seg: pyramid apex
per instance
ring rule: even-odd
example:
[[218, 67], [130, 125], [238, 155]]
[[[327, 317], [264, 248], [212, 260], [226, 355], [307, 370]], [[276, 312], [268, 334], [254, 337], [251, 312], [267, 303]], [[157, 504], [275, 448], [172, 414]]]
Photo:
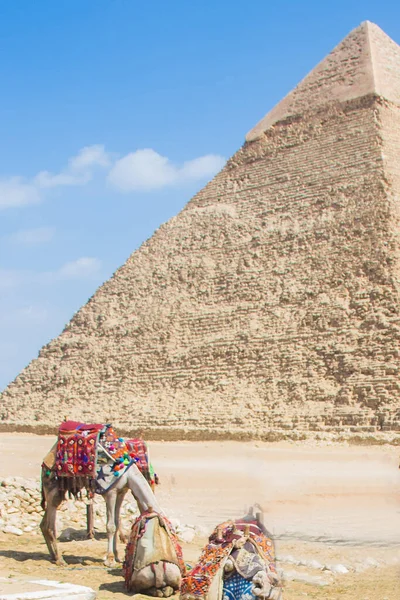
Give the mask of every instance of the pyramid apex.
[[247, 134], [246, 141], [254, 140], [275, 123], [293, 115], [298, 115], [326, 104], [346, 101], [374, 93], [400, 105], [400, 48], [378, 25], [367, 20], [353, 30], [282, 100]]

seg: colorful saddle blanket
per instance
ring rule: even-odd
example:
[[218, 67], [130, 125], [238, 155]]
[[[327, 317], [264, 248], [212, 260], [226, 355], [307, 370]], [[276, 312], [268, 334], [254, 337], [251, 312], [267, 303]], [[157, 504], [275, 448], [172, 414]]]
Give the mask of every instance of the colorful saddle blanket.
[[52, 468], [56, 473], [58, 477], [77, 478], [83, 478], [84, 486], [88, 485], [88, 480], [97, 478], [96, 491], [104, 494], [132, 464], [136, 463], [139, 469], [150, 484], [155, 479], [148, 458], [147, 444], [142, 440], [138, 439], [125, 440], [117, 435], [111, 425], [97, 424], [88, 424], [72, 421], [66, 421], [59, 426], [58, 438], [55, 450], [55, 462]]
[[[259, 557], [266, 561], [272, 573], [276, 573], [274, 544], [258, 521], [228, 521], [215, 528], [201, 554], [198, 564], [182, 579], [180, 599], [189, 598], [206, 598], [214, 578], [223, 565], [228, 557], [236, 552], [236, 548], [248, 544], [255, 553], [254, 559], [258, 562]], [[254, 565], [242, 565], [246, 572], [242, 571], [239, 575], [243, 577], [250, 578]]]
[[97, 424], [88, 425], [72, 421], [66, 421], [60, 425], [56, 450], [55, 470], [58, 476], [73, 477], [81, 476], [94, 478], [96, 474], [97, 448], [100, 433], [105, 425]]
[[[161, 561], [171, 562], [178, 565], [183, 576], [186, 570], [181, 547], [172, 525], [166, 517], [154, 512], [150, 509], [139, 516], [134, 522], [132, 526], [126, 550], [123, 568], [126, 589], [130, 592], [132, 587], [131, 580], [133, 572], [153, 563]], [[143, 538], [142, 549], [138, 552], [139, 541]], [[172, 542], [169, 545], [167, 537]]]
[[139, 469], [150, 485], [155, 485], [159, 483], [158, 475], [154, 471], [150, 458], [147, 443], [143, 439], [137, 438], [124, 440], [131, 456]]
[[253, 585], [251, 581], [244, 578], [238, 573], [234, 573], [231, 577], [224, 581], [223, 588], [222, 596], [222, 600], [255, 600], [256, 598], [252, 591]]

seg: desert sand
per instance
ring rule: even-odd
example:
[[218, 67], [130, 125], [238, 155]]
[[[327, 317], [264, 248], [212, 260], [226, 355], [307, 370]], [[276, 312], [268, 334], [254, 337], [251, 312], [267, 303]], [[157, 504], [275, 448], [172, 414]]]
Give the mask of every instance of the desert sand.
[[[297, 600], [302, 597], [328, 599], [345, 598], [351, 600], [397, 600], [400, 596], [400, 472], [398, 468], [400, 449], [392, 446], [356, 446], [318, 441], [264, 443], [252, 442], [152, 442], [150, 446], [153, 463], [161, 479], [157, 494], [166, 513], [183, 524], [195, 527], [196, 534], [192, 542], [183, 544], [185, 559], [194, 564], [208, 531], [227, 518], [243, 516], [250, 504], [258, 503], [263, 509], [265, 522], [276, 542], [279, 568], [284, 571], [286, 600]], [[75, 540], [61, 543], [62, 549], [69, 566], [61, 569], [50, 563], [44, 543], [39, 533], [30, 533], [20, 537], [0, 532], [0, 577], [19, 576], [51, 579], [87, 585], [97, 590], [99, 600], [125, 598], [120, 569], [107, 569], [102, 564], [105, 548], [105, 522], [95, 541]], [[52, 436], [2, 433], [0, 437], [0, 476], [38, 477], [41, 460], [54, 440]]]

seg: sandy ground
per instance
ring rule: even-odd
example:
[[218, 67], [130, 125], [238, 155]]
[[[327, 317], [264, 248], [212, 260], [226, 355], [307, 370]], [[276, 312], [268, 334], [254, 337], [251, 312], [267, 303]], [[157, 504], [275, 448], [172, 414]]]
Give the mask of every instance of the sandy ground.
[[[286, 579], [284, 596], [286, 600], [297, 600], [302, 597], [329, 599], [345, 598], [351, 600], [400, 600], [400, 473], [398, 466], [400, 449], [387, 446], [360, 447], [312, 442], [288, 443], [191, 442], [171, 443], [153, 442], [151, 446], [152, 460], [162, 482], [157, 492], [165, 512], [185, 524], [201, 526], [203, 533], [190, 544], [184, 544], [184, 557], [189, 562], [194, 563], [205, 540], [205, 533], [227, 518], [243, 516], [250, 504], [258, 503], [264, 511], [266, 525], [275, 537], [279, 562]], [[50, 563], [40, 535], [27, 534], [22, 538], [0, 533], [0, 578], [15, 575], [53, 579], [90, 586], [99, 591], [98, 599], [125, 597], [120, 569], [106, 569], [102, 564], [105, 548], [105, 525], [95, 541], [74, 541], [62, 543], [62, 549], [69, 566], [63, 569]], [[42, 458], [52, 444], [54, 437], [23, 434], [0, 434], [0, 476], [38, 477]]]

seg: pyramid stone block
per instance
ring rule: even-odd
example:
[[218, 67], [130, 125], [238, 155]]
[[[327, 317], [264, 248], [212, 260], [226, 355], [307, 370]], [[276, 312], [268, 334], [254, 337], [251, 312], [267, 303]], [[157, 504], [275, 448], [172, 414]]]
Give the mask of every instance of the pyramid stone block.
[[248, 134], [246, 143], [227, 163], [223, 170], [175, 216], [152, 235], [73, 317], [60, 336], [50, 342], [1, 395], [3, 426], [19, 424], [55, 425], [63, 418], [114, 422], [114, 426], [164, 437], [264, 437], [272, 428], [288, 432], [310, 430], [367, 432], [400, 430], [400, 394], [399, 373], [400, 306], [399, 217], [400, 197], [400, 48], [375, 25], [367, 22], [355, 30]]

